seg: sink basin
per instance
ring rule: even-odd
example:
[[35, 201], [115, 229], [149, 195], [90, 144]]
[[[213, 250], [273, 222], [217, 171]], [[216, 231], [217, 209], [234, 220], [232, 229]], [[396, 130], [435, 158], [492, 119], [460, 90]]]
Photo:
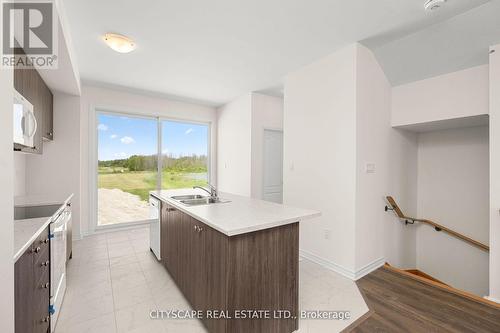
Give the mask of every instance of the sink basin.
[[183, 204], [189, 206], [207, 205], [209, 204], [224, 203], [229, 202], [229, 201], [219, 198], [208, 197], [204, 197], [202, 198], [192, 199], [182, 200], [178, 200]]
[[208, 198], [207, 196], [197, 195], [180, 195], [178, 196], [173, 196], [170, 198], [178, 201], [187, 200], [199, 199], [203, 199]]

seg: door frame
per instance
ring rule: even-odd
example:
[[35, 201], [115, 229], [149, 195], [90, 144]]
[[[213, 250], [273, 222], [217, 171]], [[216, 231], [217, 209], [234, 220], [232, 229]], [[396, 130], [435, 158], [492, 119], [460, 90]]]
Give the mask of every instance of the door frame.
[[[98, 124], [98, 114], [105, 114], [130, 117], [132, 118], [153, 119], [157, 121], [158, 140], [157, 153], [161, 155], [162, 151], [162, 121], [169, 121], [193, 124], [204, 125], [208, 126], [207, 135], [207, 150], [208, 154], [207, 159], [207, 172], [208, 182], [211, 182], [212, 176], [212, 122], [210, 121], [205, 122], [201, 121], [166, 116], [157, 112], [139, 112], [129, 109], [112, 106], [106, 106], [90, 105], [88, 116], [88, 137], [89, 141], [88, 150], [88, 205], [89, 209], [88, 224], [88, 230], [80, 233], [83, 237], [106, 231], [124, 229], [151, 223], [151, 219], [145, 220], [99, 226], [97, 222], [98, 216]], [[161, 158], [158, 158], [158, 170], [157, 189], [161, 189], [162, 179], [161, 169], [162, 165]]]

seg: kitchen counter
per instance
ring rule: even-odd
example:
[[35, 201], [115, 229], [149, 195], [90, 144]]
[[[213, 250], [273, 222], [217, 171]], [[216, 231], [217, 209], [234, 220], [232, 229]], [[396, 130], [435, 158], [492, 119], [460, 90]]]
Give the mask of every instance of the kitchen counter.
[[219, 198], [230, 201], [228, 202], [195, 206], [187, 206], [170, 198], [173, 196], [191, 194], [209, 195], [200, 189], [179, 189], [177, 190], [153, 191], [150, 194], [222, 233], [228, 236], [233, 236], [242, 234], [276, 227], [294, 223], [307, 219], [320, 216], [320, 212], [312, 210], [298, 208], [246, 197], [227, 193], [219, 193]]
[[[18, 260], [26, 250], [40, 234], [44, 230], [45, 230], [57, 213], [52, 216], [37, 218], [18, 220], [14, 220], [14, 263]], [[61, 208], [71, 201], [73, 194], [72, 194], [64, 198], [37, 196], [32, 196], [16, 197], [14, 200], [15, 206], [21, 207], [32, 206], [55, 205], [61, 205]]]
[[[193, 309], [202, 312], [202, 322], [209, 333], [254, 332], [291, 333], [298, 330], [299, 304], [299, 223], [308, 218], [319, 216], [320, 212], [278, 204], [227, 193], [219, 193], [219, 197], [226, 202], [193, 206], [187, 206], [170, 198], [179, 195], [209, 195], [200, 189], [182, 189], [154, 192], [150, 193], [163, 202], [160, 217], [160, 246], [162, 263]], [[269, 313], [270, 320], [263, 317], [242, 318], [238, 314], [253, 309], [258, 309]], [[211, 318], [209, 313], [205, 313], [206, 309], [220, 311], [228, 315], [217, 319]], [[284, 311], [291, 315], [280, 317], [272, 317], [278, 311]]]

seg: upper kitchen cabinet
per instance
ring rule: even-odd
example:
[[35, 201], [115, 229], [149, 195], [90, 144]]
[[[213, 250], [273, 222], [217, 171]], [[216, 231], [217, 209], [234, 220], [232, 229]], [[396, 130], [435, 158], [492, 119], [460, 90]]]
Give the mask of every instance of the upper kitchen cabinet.
[[32, 153], [42, 154], [43, 150], [43, 139], [48, 140], [53, 140], [53, 97], [52, 93], [43, 80], [36, 69], [32, 68], [24, 69], [20, 69], [16, 68], [14, 71], [14, 88], [30, 102], [33, 104], [35, 117], [37, 121], [38, 127], [35, 135], [33, 148], [23, 148], [22, 151]]
[[38, 81], [39, 85], [38, 85], [41, 107], [43, 115], [42, 128], [42, 133], [41, 131], [42, 138], [48, 141], [52, 141], [54, 137], [53, 126], [53, 94], [38, 74], [39, 79]]

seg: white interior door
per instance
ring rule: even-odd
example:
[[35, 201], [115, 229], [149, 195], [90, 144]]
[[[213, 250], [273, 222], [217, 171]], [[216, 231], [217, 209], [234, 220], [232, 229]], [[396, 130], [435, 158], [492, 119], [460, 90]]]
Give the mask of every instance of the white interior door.
[[263, 188], [263, 199], [269, 201], [279, 203], [283, 203], [283, 132], [275, 130], [264, 130], [264, 149]]

